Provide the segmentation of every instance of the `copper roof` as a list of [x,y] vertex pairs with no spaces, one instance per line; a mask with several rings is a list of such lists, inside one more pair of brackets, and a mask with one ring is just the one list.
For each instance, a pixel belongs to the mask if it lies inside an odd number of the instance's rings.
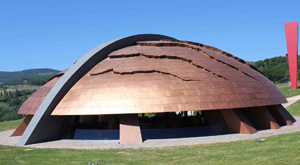
[[56,107],[53,111],[51,115],[91,115],[163,112],[187,111],[192,110],[209,110],[226,109],[272,105],[280,104],[286,102],[285,98],[274,84],[263,75],[256,70],[248,63],[230,54],[213,47],[195,43],[183,41],[169,40],[157,41],[137,42],[137,45],[123,48],[111,53],[107,59],[99,63],[84,76],[73,86]]
[[23,103],[18,112],[18,114],[21,114],[34,115],[38,108],[52,88],[60,78],[67,70],[67,69],[63,71],[62,71],[51,78],[49,80],[46,84],[39,88]]

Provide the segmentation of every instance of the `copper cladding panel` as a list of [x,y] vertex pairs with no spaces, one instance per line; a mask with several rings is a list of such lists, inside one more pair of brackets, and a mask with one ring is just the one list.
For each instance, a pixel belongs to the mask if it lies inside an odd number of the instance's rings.
[[17,128],[13,133],[11,136],[22,136],[24,132],[27,127],[33,116],[34,115],[27,115]]
[[18,114],[23,114],[34,115],[38,108],[52,88],[60,78],[68,69],[66,69],[51,77],[46,84],[39,88],[23,103],[18,112]]
[[59,79],[59,77],[54,77],[53,79],[48,82],[43,86],[39,88],[23,103],[18,112],[18,114],[23,114],[34,115],[38,108],[52,88],[56,83]]
[[111,114],[151,113],[199,110],[214,110],[239,108],[265,106],[279,104],[286,102],[284,97],[274,84],[270,82],[267,78],[244,63],[242,63],[235,58],[225,55],[220,52],[207,47],[185,44],[177,45],[181,42],[160,41],[156,42],[142,42],[137,45],[124,48],[111,53],[107,59],[99,63],[77,82],[59,103],[52,113],[52,115],[88,115]]

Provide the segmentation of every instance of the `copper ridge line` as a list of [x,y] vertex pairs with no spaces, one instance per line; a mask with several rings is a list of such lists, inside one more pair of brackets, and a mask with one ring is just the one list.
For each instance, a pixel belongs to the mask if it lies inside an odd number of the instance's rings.
[[185,43],[201,47],[204,47],[208,49],[219,53],[226,56],[234,59],[243,64],[244,64],[249,67],[260,73],[264,76],[266,77],[262,72],[248,62],[247,62],[242,59],[240,59],[240,58],[233,55],[225,51],[219,49],[215,47],[199,43],[188,41],[184,41],[169,39],[164,39],[160,41],[169,41],[176,42]]
[[167,75],[171,75],[171,76],[175,77],[184,81],[200,81],[202,80],[186,79],[181,77],[177,75],[166,72],[164,72],[157,70],[142,70],[138,71],[126,72],[119,72],[115,71],[112,69],[108,69],[102,72],[96,73],[91,73],[90,76],[93,76],[103,74],[110,72],[114,72],[112,73],[117,74],[123,75],[128,74],[144,73],[158,73]]
[[135,54],[127,54],[115,55],[109,58],[111,58],[111,59],[115,58],[132,57],[136,57],[140,56],[148,58],[162,59],[166,58],[164,59],[169,59],[180,60],[190,63],[194,66],[203,70],[206,72],[207,72],[214,75],[215,76],[219,78],[221,78],[228,81],[228,79],[218,74],[211,71],[212,70],[207,69],[202,66],[196,64],[192,62],[192,60],[176,56],[164,55],[158,55],[156,56],[143,54],[141,53],[137,53]]
[[143,46],[156,46],[160,47],[164,46],[177,47],[175,46],[189,48],[196,51],[201,53],[210,58],[225,65],[230,67],[234,69],[251,78],[261,83],[261,84],[265,84],[259,80],[248,74],[236,67],[232,65],[218,59],[210,55],[206,52],[200,48],[194,47],[193,45],[182,43],[175,43],[177,42],[169,43],[151,43],[137,42],[138,45]]
[[51,77],[47,82],[48,82],[54,79],[55,78],[56,78],[60,77],[64,75],[64,72],[61,72]]

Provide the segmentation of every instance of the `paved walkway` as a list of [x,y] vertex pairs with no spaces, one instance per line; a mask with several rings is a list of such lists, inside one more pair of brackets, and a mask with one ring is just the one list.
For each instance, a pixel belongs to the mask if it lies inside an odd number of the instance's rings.
[[[296,132],[300,131],[300,122],[296,122],[291,126],[284,126],[279,129],[267,130],[263,130],[258,132],[254,134],[232,134],[213,136],[208,136],[188,138],[169,139],[147,140],[143,143],[139,144],[118,144],[118,140],[60,140],[30,145],[27,147],[40,148],[58,148],[81,149],[98,149],[121,148],[130,148],[151,147],[155,147],[178,146],[190,145],[203,144],[207,144],[223,142],[230,142],[242,140],[254,140],[265,137],[270,136],[288,133]],[[14,130],[8,130],[6,131],[0,132],[0,145],[4,145],[15,146],[21,137],[10,137],[10,136]],[[300,117],[295,117],[296,121],[300,121]]]
[[296,95],[298,96],[295,96],[287,98],[288,103],[281,104],[285,107],[285,108],[289,106],[299,100],[300,100],[300,95]]

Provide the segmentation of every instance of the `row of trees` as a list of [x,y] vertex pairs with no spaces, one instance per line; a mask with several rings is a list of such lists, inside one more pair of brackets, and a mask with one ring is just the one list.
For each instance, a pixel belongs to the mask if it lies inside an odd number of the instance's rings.
[[31,85],[40,86],[44,84],[49,80],[49,76],[24,76],[26,77],[18,78],[14,78],[6,81],[1,84],[0,83],[0,87],[2,87],[2,88],[9,85],[22,85],[26,84],[27,85]]
[[[272,81],[275,83],[280,83],[287,82],[290,80],[289,69],[288,59],[287,56],[282,56],[284,57],[276,57],[268,59],[262,60],[255,62],[250,63],[255,66],[257,68],[263,73]],[[298,62],[299,64],[299,59]],[[299,72],[297,73],[299,74]],[[297,76],[299,77],[299,75]]]
[[4,121],[15,120],[19,119],[23,117],[22,115],[18,115],[17,113],[19,108],[15,106],[11,107],[0,105],[0,122]]

